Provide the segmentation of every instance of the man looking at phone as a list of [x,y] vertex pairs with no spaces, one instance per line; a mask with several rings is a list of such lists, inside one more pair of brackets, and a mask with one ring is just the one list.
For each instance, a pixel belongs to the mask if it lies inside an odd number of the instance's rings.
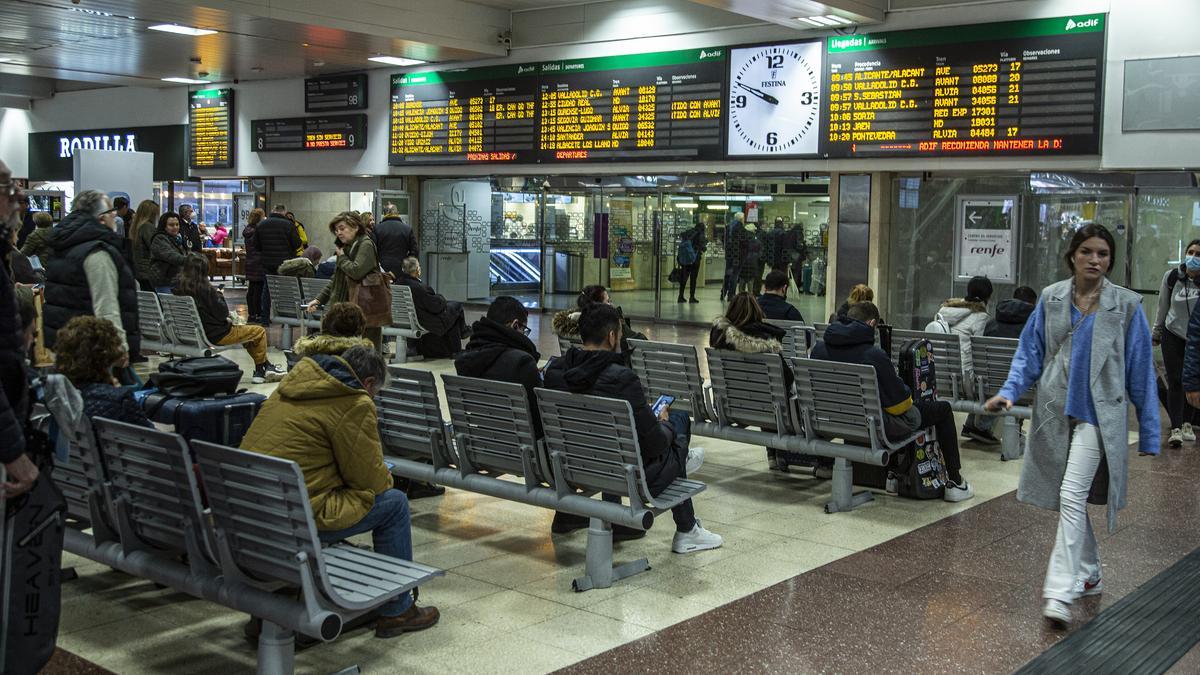
[[[622,323],[619,313],[612,306],[595,303],[584,308],[579,318],[579,330],[583,348],[573,347],[545,369],[545,386],[550,389],[627,400],[631,406],[648,485],[652,494],[659,494],[678,478],[683,478],[700,468],[704,457],[698,449],[689,452],[690,421],[685,413],[672,413],[665,404],[657,417],[648,404],[636,373],[625,365],[621,351]],[[705,529],[695,515],[691,499],[671,509],[676,528],[671,550],[677,553],[688,553],[721,547],[723,538]]]

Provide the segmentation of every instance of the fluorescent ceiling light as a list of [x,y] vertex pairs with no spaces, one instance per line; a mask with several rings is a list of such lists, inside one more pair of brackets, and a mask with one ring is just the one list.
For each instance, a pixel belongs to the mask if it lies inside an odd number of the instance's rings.
[[676,208],[697,208],[699,205],[695,202],[677,202],[672,205]]
[[830,27],[853,24],[855,22],[840,16],[839,15],[821,15],[810,17],[794,17],[795,21],[803,22],[816,27]]
[[192,85],[209,84],[209,81],[205,80],[177,77],[167,77],[162,79],[162,81],[175,83]]
[[427,63],[426,61],[402,57],[384,56],[376,56],[374,57],[369,57],[369,61],[397,66],[409,66]]
[[802,22],[807,23],[813,26],[820,27],[824,27],[821,23],[812,18],[806,17],[795,17],[795,20]]
[[218,33],[215,30],[203,29],[175,24],[159,24],[157,25],[149,26],[149,30],[192,36],[203,36]]
[[729,209],[729,205],[719,204],[706,204],[705,207],[709,210],[723,211]]
[[826,18],[834,21],[837,23],[844,25],[849,25],[854,23],[853,21],[837,15],[826,15],[825,19]]
[[708,202],[712,201],[719,202],[742,202],[747,201],[766,202],[773,201],[773,197],[769,195],[701,195],[698,200]]

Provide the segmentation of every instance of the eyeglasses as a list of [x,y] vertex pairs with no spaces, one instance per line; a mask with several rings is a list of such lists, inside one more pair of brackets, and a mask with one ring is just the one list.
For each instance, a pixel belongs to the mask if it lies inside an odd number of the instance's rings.
[[11,200],[17,197],[21,191],[20,186],[15,181],[9,180],[8,182],[0,183],[0,195],[1,195]]
[[525,336],[529,336],[532,331],[530,327],[524,324],[518,324],[516,328],[521,333]]

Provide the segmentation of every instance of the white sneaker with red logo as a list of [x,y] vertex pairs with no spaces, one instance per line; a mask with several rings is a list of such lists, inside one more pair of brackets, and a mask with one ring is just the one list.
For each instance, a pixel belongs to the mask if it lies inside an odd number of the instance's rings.
[[1083,579],[1076,580],[1074,591],[1077,597],[1085,597],[1099,595],[1103,594],[1103,581],[1101,576],[1098,575],[1093,578]]

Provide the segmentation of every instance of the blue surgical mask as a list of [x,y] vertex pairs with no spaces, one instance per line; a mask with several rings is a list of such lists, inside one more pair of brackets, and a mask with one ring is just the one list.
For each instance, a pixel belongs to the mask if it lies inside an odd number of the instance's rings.
[[1187,256],[1185,259],[1185,265],[1188,272],[1196,273],[1200,271],[1200,256]]

